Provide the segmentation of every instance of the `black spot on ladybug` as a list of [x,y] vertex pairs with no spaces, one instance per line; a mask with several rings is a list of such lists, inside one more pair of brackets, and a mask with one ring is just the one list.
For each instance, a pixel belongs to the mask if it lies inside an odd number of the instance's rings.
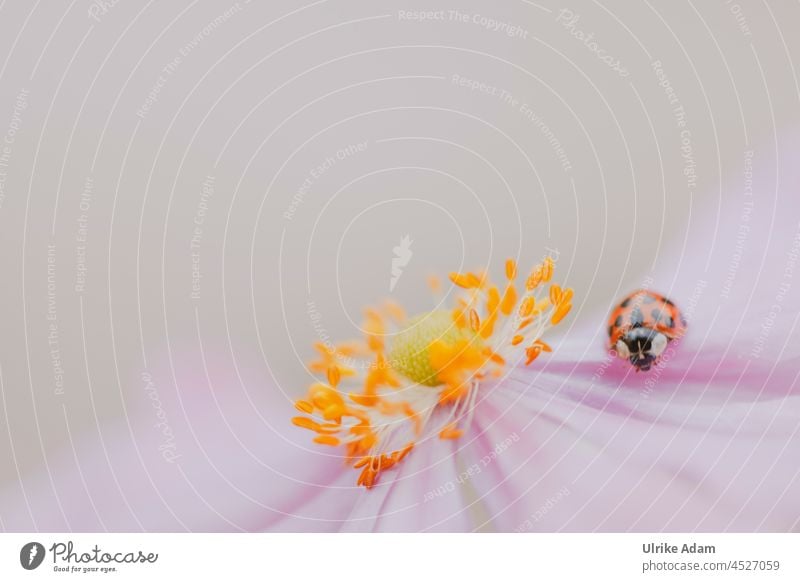
[[671,328],[675,328],[675,324],[673,318],[669,316],[668,316],[664,319],[664,323],[667,327]]
[[614,332],[614,326],[609,326],[608,331],[609,337],[612,337]]
[[631,302],[632,298],[630,297],[628,297],[619,305],[624,308],[629,306]]
[[663,302],[666,304],[670,306],[675,306],[675,304],[669,299],[664,297]]
[[622,325],[623,319],[622,315],[619,315],[615,320],[613,326],[615,327],[619,327]]
[[631,325],[634,327],[639,327],[643,325],[644,321],[644,316],[639,306],[636,306],[631,313]]
[[662,317],[662,313],[660,309],[656,308],[654,308],[651,312],[651,317],[653,318],[654,322],[658,322]]

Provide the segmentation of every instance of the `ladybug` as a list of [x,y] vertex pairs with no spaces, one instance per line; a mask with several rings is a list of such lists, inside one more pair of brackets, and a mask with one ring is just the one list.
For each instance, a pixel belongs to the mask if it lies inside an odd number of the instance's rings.
[[678,307],[670,300],[662,295],[648,290],[637,290],[629,295],[611,312],[608,323],[609,345],[621,359],[629,360],[637,371],[648,371],[664,352],[669,342],[682,336],[686,329],[686,321]]

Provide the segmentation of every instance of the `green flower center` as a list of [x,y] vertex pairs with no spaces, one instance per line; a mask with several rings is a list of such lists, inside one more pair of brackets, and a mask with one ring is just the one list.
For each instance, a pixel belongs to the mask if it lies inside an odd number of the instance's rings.
[[428,386],[438,386],[444,383],[437,378],[438,373],[431,364],[429,346],[437,340],[452,346],[460,341],[467,340],[477,347],[483,347],[483,340],[468,327],[461,328],[457,327],[449,311],[437,310],[417,315],[409,320],[405,328],[394,336],[388,356],[388,360],[393,369],[416,383]]

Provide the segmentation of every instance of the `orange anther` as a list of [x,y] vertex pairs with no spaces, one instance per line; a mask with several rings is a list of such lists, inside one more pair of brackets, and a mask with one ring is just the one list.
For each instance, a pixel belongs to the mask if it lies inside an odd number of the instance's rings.
[[520,306],[519,311],[519,315],[524,318],[530,316],[533,311],[535,304],[535,300],[533,296],[526,296],[523,300]]
[[499,307],[501,299],[499,291],[496,286],[493,285],[488,288],[486,306],[489,313],[495,312]]
[[547,257],[544,262],[543,269],[543,273],[542,280],[547,283],[552,277],[553,272],[554,268],[554,263],[551,257]]
[[395,322],[400,323],[404,322],[406,318],[406,314],[404,309],[400,305],[393,301],[387,300],[384,304],[385,311]]
[[295,402],[295,408],[300,411],[308,414],[312,413],[314,408],[312,404],[304,400],[299,400]]
[[458,438],[463,435],[463,430],[456,428],[455,423],[451,423],[442,429],[439,434],[440,439],[454,439]]
[[401,450],[399,455],[397,459],[398,462],[404,459],[407,454],[409,454],[414,447],[414,443],[413,442],[408,444]]
[[485,279],[485,275],[483,274],[468,273],[467,276],[468,279],[472,288],[478,288],[482,287]]
[[526,290],[531,291],[537,287],[541,282],[543,278],[543,271],[541,267],[537,267],[531,274],[526,281]]
[[505,264],[506,276],[508,280],[513,280],[516,276],[517,267],[516,266],[516,262],[512,259],[508,259]]
[[526,353],[527,359],[525,364],[526,366],[533,362],[541,353],[541,347],[537,345],[534,345],[526,349]]
[[517,329],[520,330],[524,329],[526,327],[532,323],[534,319],[533,317],[529,317],[520,322],[520,323]]
[[480,329],[480,319],[475,309],[470,309],[469,315],[470,319],[470,326],[473,331],[477,333]]
[[558,324],[570,311],[572,307],[572,303],[562,303],[557,309],[553,315],[550,322],[554,325]]
[[501,311],[504,315],[508,316],[512,312],[517,301],[517,294],[516,289],[513,283],[509,283],[504,294],[501,304]]
[[492,312],[486,320],[482,323],[480,331],[480,336],[484,339],[488,339],[493,334],[494,328],[497,318],[497,312]]
[[561,289],[559,285],[554,284],[550,286],[549,294],[550,302],[554,305],[558,305],[560,301],[561,295]]
[[341,378],[341,373],[339,367],[335,365],[333,365],[328,368],[327,375],[328,380],[329,384],[333,387],[337,387]]
[[330,446],[338,446],[340,443],[339,439],[333,436],[327,435],[319,435],[312,440],[319,444]]
[[311,430],[316,431],[320,428],[320,425],[311,419],[306,417],[298,417],[300,416],[291,418],[293,424],[299,427]]
[[325,420],[333,420],[340,421],[342,416],[344,412],[344,407],[339,404],[332,404],[322,409],[322,415]]
[[373,394],[357,394],[351,393],[347,396],[355,403],[363,406],[370,407],[375,406],[380,400],[378,396]]
[[464,274],[453,272],[449,274],[450,280],[456,285],[463,288],[468,289],[476,288],[480,285],[480,281],[475,275],[470,273]]
[[485,355],[492,361],[500,365],[505,365],[505,359],[498,354],[487,348]]

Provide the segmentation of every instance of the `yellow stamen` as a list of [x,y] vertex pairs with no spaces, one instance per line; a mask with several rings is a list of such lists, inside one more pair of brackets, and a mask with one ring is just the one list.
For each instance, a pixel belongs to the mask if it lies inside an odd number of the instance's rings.
[[[320,357],[309,364],[309,369],[327,381],[311,384],[306,397],[295,401],[295,408],[304,415],[292,418],[293,425],[314,432],[313,442],[328,446],[342,446],[348,463],[361,470],[356,483],[369,489],[375,485],[383,472],[396,466],[414,447],[414,441],[431,436],[429,422],[436,407],[450,407],[449,415],[454,421],[438,431],[441,439],[456,439],[463,435],[464,429],[457,426],[471,411],[483,381],[502,377],[510,351],[525,343],[526,364],[530,364],[544,352],[551,352],[552,348],[540,338],[547,328],[560,322],[570,310],[573,291],[553,283],[545,292],[539,289],[553,277],[554,261],[547,257],[528,277],[523,287],[516,287],[517,265],[513,258],[505,262],[505,286],[502,292],[489,279],[486,271],[451,273],[449,278],[460,291],[455,306],[422,314],[407,320],[404,310],[394,302],[385,302],[377,309],[368,309],[364,311],[363,340],[340,345],[318,342],[315,347]],[[394,448],[403,436],[413,440],[401,448]],[[431,289],[441,288],[438,279],[430,278]],[[392,337],[387,354],[385,337]]]

